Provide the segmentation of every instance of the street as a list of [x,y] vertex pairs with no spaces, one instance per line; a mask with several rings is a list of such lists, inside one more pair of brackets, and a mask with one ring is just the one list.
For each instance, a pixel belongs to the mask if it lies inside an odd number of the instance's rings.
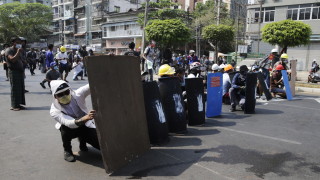
[[[27,110],[16,111],[10,111],[10,82],[5,81],[3,67],[0,65],[0,117],[1,121],[0,130],[0,177],[5,180],[38,179],[95,179],[156,179],[212,179],[217,180],[250,179],[272,179],[277,180],[288,179],[292,180],[307,179],[313,180],[320,179],[320,130],[320,116],[319,112],[320,94],[306,95],[299,94],[291,101],[277,99],[269,101],[258,100],[255,114],[245,114],[241,111],[229,112],[230,106],[223,105],[223,115],[215,118],[207,118],[205,126],[188,127],[188,134],[183,136],[172,136],[170,141],[167,145],[159,147],[152,147],[150,151],[109,177],[105,172],[100,152],[89,146],[89,152],[79,152],[79,142],[74,138],[72,145],[77,159],[75,163],[66,162],[63,158],[63,150],[60,132],[54,128],[55,122],[49,115],[49,111],[53,97],[48,89],[43,89],[39,84],[43,79],[45,75],[36,70],[36,75],[31,77],[30,72],[26,70],[27,77],[25,81],[26,89],[31,92],[26,93]],[[75,89],[87,83],[87,81],[71,81],[72,72],[68,77],[71,87]],[[91,101],[90,96],[87,100],[87,105],[91,108]]]

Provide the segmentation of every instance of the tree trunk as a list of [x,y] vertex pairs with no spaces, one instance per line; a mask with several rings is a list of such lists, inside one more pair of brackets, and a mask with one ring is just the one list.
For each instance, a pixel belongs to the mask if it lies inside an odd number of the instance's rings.
[[287,50],[288,46],[284,46],[280,53],[280,57],[283,53],[287,53]]

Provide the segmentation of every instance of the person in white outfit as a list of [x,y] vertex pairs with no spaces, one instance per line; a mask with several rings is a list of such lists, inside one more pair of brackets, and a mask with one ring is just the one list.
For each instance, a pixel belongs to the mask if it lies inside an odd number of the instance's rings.
[[78,76],[80,76],[82,81],[83,79],[84,81],[83,74],[83,70],[84,66],[81,60],[79,59],[77,59],[76,62],[73,63],[72,68],[73,69],[74,69],[73,81],[74,80],[78,80]]
[[69,162],[73,162],[76,160],[74,156],[72,151],[71,140],[78,137],[80,141],[80,151],[88,151],[86,144],[87,143],[91,145],[95,148],[100,150],[100,148],[97,136],[95,123],[93,119],[96,113],[94,110],[88,111],[85,103],[85,99],[90,93],[89,84],[86,85],[74,91],[70,87],[68,83],[62,80],[54,80],[50,82],[53,99],[54,97],[53,102],[51,106],[50,113],[51,117],[57,121],[55,128],[60,130],[62,138],[64,151],[64,159]]

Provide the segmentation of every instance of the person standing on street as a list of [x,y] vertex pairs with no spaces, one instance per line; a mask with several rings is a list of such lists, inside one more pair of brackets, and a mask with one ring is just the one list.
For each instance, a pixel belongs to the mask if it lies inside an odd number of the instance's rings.
[[32,76],[35,75],[34,71],[36,68],[37,59],[36,61],[37,56],[36,51],[35,53],[34,48],[31,48],[31,52],[30,50],[27,54],[27,61],[29,65],[30,71],[30,72]]
[[136,51],[134,50],[135,46],[135,44],[136,43],[132,42],[131,43],[130,42],[128,46],[130,50],[124,53],[126,54],[123,55],[135,56],[139,57],[141,55]]
[[145,60],[146,68],[147,72],[148,70],[149,76],[149,81],[153,81],[153,64],[154,58],[156,55],[155,46],[156,48],[156,43],[155,41],[151,41],[150,45],[145,48],[144,53],[144,58],[146,61]]
[[76,59],[76,62],[73,63],[72,68],[73,70],[74,68],[74,74],[72,79],[75,81],[78,80],[78,76],[82,77],[81,78],[81,80],[85,80],[83,77],[83,64],[80,58]]
[[[82,45],[80,49],[79,50],[80,55],[83,59],[84,60],[86,56],[90,55],[89,54],[87,50],[86,49],[86,45]],[[84,76],[87,76],[87,74],[85,62],[84,63],[84,71],[83,69],[84,73]]]
[[[60,51],[56,56],[57,61],[58,59],[59,65],[59,71],[61,75],[61,79],[67,82],[66,78],[67,78],[70,68],[68,60],[69,57],[68,56],[66,53],[66,48],[63,46],[60,47]],[[62,74],[65,73],[64,75]]]
[[198,58],[195,54],[195,51],[194,50],[190,50],[189,53],[189,57],[188,55],[187,59],[189,63],[189,65],[190,65],[195,62],[199,62]]
[[18,111],[22,109],[25,109],[25,107],[21,105],[26,105],[25,98],[25,93],[24,76],[25,78],[24,71],[24,65],[27,62],[23,59],[23,55],[24,51],[22,48],[22,40],[18,37],[13,37],[11,43],[12,41],[12,46],[6,49],[5,56],[7,60],[7,64],[9,69],[8,75],[9,73],[9,77],[11,88],[11,109],[9,110]]
[[8,69],[7,60],[5,54],[6,49],[10,47],[10,45],[8,44],[4,44],[3,46],[3,50],[1,52],[1,58],[3,63],[3,67],[6,73],[6,81],[9,81],[8,73]]
[[46,61],[45,59],[46,63],[46,70],[50,69],[50,64],[54,61],[53,48],[53,44],[49,44],[48,47],[48,51],[46,53]]
[[90,94],[89,84],[86,85],[74,91],[70,88],[69,84],[64,81],[60,80],[51,81],[51,89],[52,95],[54,99],[50,110],[50,114],[53,119],[57,121],[56,128],[60,130],[63,143],[64,153],[64,159],[69,162],[73,162],[76,161],[72,151],[71,140],[78,137],[80,142],[80,151],[88,151],[86,144],[87,142],[95,148],[100,150],[100,148],[95,128],[96,128],[94,120],[96,113],[94,110],[88,111],[85,102],[86,97]]

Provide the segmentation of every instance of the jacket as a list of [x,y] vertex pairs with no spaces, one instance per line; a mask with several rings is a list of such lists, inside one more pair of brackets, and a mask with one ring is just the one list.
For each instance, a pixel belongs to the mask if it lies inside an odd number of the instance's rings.
[[[52,95],[54,99],[52,105],[51,104],[50,114],[53,119],[57,121],[56,126],[55,124],[56,129],[60,129],[61,125],[64,125],[72,129],[74,129],[80,127],[75,124],[75,120],[72,116],[67,115],[63,108],[60,104],[57,99],[54,98],[54,94],[59,86],[64,83],[66,83],[65,81],[59,80],[55,80],[50,83],[51,87]],[[89,84],[88,84],[84,86],[83,86],[78,89],[74,91],[70,89],[71,96],[75,99],[78,105],[83,112],[88,113],[88,110],[85,103],[85,99],[90,93]],[[90,128],[96,128],[94,121],[95,120],[88,120],[85,125]]]

